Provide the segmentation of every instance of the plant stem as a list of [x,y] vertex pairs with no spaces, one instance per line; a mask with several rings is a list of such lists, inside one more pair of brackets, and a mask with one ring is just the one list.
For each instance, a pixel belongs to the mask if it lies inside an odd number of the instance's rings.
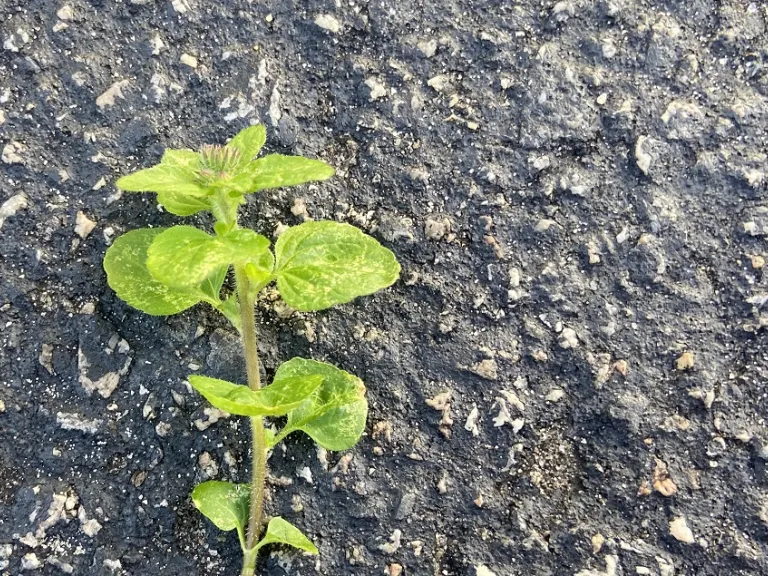
[[[266,473],[266,461],[267,453],[263,417],[251,417],[253,460],[249,520],[246,536],[246,551],[244,551],[244,563],[241,576],[255,576],[256,554],[251,552],[260,537],[262,519]],[[255,319],[255,298],[251,293],[249,279],[243,267],[235,266],[235,274],[242,329],[242,336],[249,388],[257,390],[261,387]]]

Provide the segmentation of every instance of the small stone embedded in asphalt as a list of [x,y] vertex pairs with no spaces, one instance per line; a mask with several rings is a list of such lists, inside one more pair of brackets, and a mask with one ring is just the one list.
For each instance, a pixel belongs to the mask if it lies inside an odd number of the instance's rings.
[[695,358],[693,353],[689,351],[685,351],[679,356],[675,362],[676,369],[679,371],[685,371],[689,370],[693,368],[695,364]]
[[487,358],[475,364],[467,367],[457,366],[462,369],[473,373],[489,381],[495,381],[499,378],[497,361],[491,358]]
[[312,472],[308,466],[304,466],[303,468],[297,469],[296,476],[305,480],[310,485],[314,483]]
[[12,141],[3,147],[2,154],[2,161],[7,164],[23,164],[24,162],[22,155],[26,150],[26,146],[19,142],[15,141]]
[[421,52],[425,58],[432,58],[435,54],[438,47],[438,43],[436,39],[432,38],[433,39],[424,39],[417,42],[417,47]]
[[605,555],[605,570],[589,569],[582,570],[574,574],[574,576],[617,576],[617,569],[619,566],[619,558],[615,555]]
[[395,529],[389,539],[389,542],[378,546],[378,549],[385,554],[391,555],[398,551],[401,547],[401,543],[402,533],[400,529]]
[[63,21],[68,21],[73,20],[74,16],[74,11],[71,5],[65,4],[58,10],[56,14],[59,19]]
[[22,557],[21,564],[21,570],[26,571],[36,570],[43,566],[35,553],[27,553]]
[[78,211],[76,217],[75,232],[80,238],[85,239],[92,231],[96,226],[96,222],[90,219],[86,216],[84,212]]
[[112,354],[106,355],[100,354],[97,359],[86,357],[86,349],[92,354],[98,348],[94,347],[95,342],[91,339],[93,332],[86,332],[78,350],[78,364],[79,382],[89,395],[96,391],[104,398],[109,398],[115,390],[119,384],[121,376],[125,376],[128,372],[132,360],[129,356]]
[[172,6],[175,11],[180,14],[184,14],[190,11],[190,6],[187,0],[172,0]]
[[29,203],[27,197],[24,193],[19,193],[9,198],[0,205],[0,228],[1,230],[7,218],[14,216],[18,211],[27,207]]
[[451,221],[447,218],[440,219],[428,218],[425,223],[425,234],[428,239],[433,240],[441,240],[451,231]]
[[210,452],[204,451],[198,458],[198,465],[205,480],[214,478],[218,476],[219,470],[218,464]]
[[89,419],[75,413],[58,412],[56,416],[56,420],[59,427],[65,430],[74,430],[91,434],[95,434],[100,430],[103,423],[102,419]]
[[412,492],[405,492],[402,497],[398,507],[395,513],[395,520],[403,520],[411,516],[416,502],[416,494]]
[[695,542],[695,539],[692,531],[689,527],[685,518],[681,516],[675,518],[669,522],[669,530],[671,535],[677,540],[687,544],[691,544]]
[[217,423],[220,419],[227,418],[229,414],[211,406],[205,406],[202,411],[203,412],[202,416],[193,420],[193,423],[198,431],[205,431],[211,426]]
[[427,83],[429,87],[433,88],[436,92],[442,92],[446,91],[449,86],[450,82],[450,76],[445,74],[441,74],[433,77],[429,79]]
[[82,532],[92,538],[96,536],[102,528],[102,526],[95,518],[88,518],[84,507],[81,506],[78,511],[78,518],[80,522]]
[[574,349],[579,347],[579,339],[577,333],[571,327],[565,327],[560,334],[559,346],[563,349]]
[[338,19],[332,15],[328,14],[321,14],[316,17],[314,21],[316,25],[323,29],[335,34],[341,31],[341,25]]
[[606,540],[601,533],[597,533],[591,537],[592,548],[593,554],[598,554]]
[[198,60],[196,57],[186,53],[183,53],[180,58],[180,63],[191,68],[196,69],[198,66]]
[[565,395],[564,390],[560,389],[553,389],[546,395],[545,399],[549,402],[555,403],[562,399]]
[[467,418],[466,423],[465,421],[464,429],[472,433],[473,436],[479,436],[480,432],[477,424],[479,417],[479,412],[478,407],[474,406]]
[[648,140],[648,136],[641,136],[636,140],[635,150],[635,154],[637,165],[644,174],[648,175],[653,158],[646,150],[646,144]]
[[114,106],[117,98],[122,99],[126,98],[123,91],[130,85],[130,80],[125,79],[115,82],[110,86],[96,99],[96,103],[99,108],[103,109]]
[[378,78],[373,77],[366,79],[365,84],[369,89],[369,100],[372,102],[383,98],[387,96],[388,92],[385,85]]

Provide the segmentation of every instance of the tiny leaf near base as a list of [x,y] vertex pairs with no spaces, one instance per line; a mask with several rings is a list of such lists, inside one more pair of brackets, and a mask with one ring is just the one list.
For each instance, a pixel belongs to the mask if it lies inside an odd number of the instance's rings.
[[351,225],[329,221],[305,222],[306,223],[288,229],[279,236],[275,247],[276,265],[275,270],[280,294],[287,304],[300,311],[322,310],[337,304],[346,303],[357,297],[373,293],[394,283],[399,276],[400,266],[392,252],[377,241]]
[[239,304],[236,295],[231,295],[221,302],[217,308],[230,322],[235,329],[240,333],[242,332],[242,323],[239,311]]
[[242,543],[244,539],[244,530],[248,523],[250,498],[250,484],[237,484],[221,481],[207,481],[196,486],[192,493],[192,499],[195,506],[199,511],[216,525],[220,530],[229,531],[236,529]]
[[275,543],[284,544],[300,549],[315,555],[319,554],[317,547],[297,528],[282,518],[280,517],[273,517],[268,524],[267,530],[262,539],[253,549],[258,550],[266,545]]
[[315,374],[310,374],[283,378],[276,380],[270,385],[258,390],[252,390],[248,386],[240,385],[217,379],[198,375],[193,375],[189,377],[190,384],[215,407],[231,414],[246,416],[282,416],[296,408],[322,384],[323,376]]
[[203,295],[192,291],[173,289],[155,280],[146,267],[147,250],[157,236],[163,233],[165,229],[137,229],[129,232],[117,238],[107,251],[103,263],[109,285],[121,299],[130,305],[150,315],[170,315],[175,314],[193,306],[203,299]]
[[363,432],[367,416],[367,402],[365,398],[365,387],[359,378],[330,364],[301,358],[293,358],[280,366],[275,376],[276,381],[283,378],[317,375],[324,377],[322,385],[296,408],[289,412],[286,425],[272,441],[272,445],[276,444],[290,433],[300,430],[306,433],[318,444],[327,450],[340,451],[348,449],[356,444]]
[[[157,236],[148,249],[147,267],[155,279],[169,286],[184,287],[198,284],[222,267],[241,262],[248,262],[269,277],[273,264],[273,257],[269,249],[270,242],[267,238],[247,229],[234,230],[222,236],[212,236],[201,230],[190,226],[173,226]],[[262,270],[262,266],[269,267]]]

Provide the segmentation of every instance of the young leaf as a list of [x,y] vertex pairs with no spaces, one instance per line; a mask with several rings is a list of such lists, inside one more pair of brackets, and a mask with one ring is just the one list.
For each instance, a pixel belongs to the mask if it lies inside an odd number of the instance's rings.
[[207,295],[210,301],[215,302],[220,300],[220,292],[228,272],[228,266],[222,266],[204,279],[200,286],[201,291]]
[[223,236],[212,236],[201,230],[190,226],[176,226],[166,230],[155,239],[148,250],[147,267],[155,279],[169,286],[184,287],[198,284],[219,269],[235,263],[248,262],[260,269],[262,265],[269,265],[270,269],[264,273],[271,274],[271,252],[266,258],[264,253],[269,253],[269,239],[246,229],[235,230]]
[[327,221],[307,222],[289,229],[280,235],[275,246],[276,264],[275,273],[280,294],[289,306],[302,311],[319,310],[350,301],[356,297],[371,294],[394,283],[399,276],[400,266],[392,252],[377,241],[351,225]]
[[190,216],[202,211],[211,209],[210,197],[204,197],[190,196],[173,191],[162,191],[157,193],[157,201],[170,213],[180,216]]
[[230,322],[238,332],[242,332],[242,324],[241,317],[239,313],[239,304],[236,296],[234,293],[221,302],[217,307],[217,308]]
[[257,550],[268,544],[276,543],[289,545],[312,554],[318,554],[319,552],[315,545],[298,529],[281,517],[273,517],[268,524],[267,530],[262,539],[253,549]]
[[320,387],[323,380],[322,375],[306,375],[284,378],[276,380],[272,384],[257,391],[251,390],[248,386],[240,385],[217,379],[192,374],[189,378],[190,384],[214,406],[231,414],[246,416],[281,416],[296,408],[311,394]]
[[107,251],[103,263],[109,285],[119,297],[130,305],[151,315],[171,315],[182,311],[198,303],[204,297],[194,291],[173,289],[160,283],[153,278],[146,266],[148,248],[156,237],[166,229],[137,229],[129,232],[117,238]]
[[333,168],[324,162],[297,156],[289,156],[277,154],[271,154],[255,161],[248,166],[248,173],[253,177],[249,192],[267,189],[298,185],[313,181],[320,181],[325,180],[333,176],[335,172]]
[[241,167],[249,164],[259,153],[266,141],[266,127],[262,124],[248,127],[240,131],[228,144],[228,146],[236,148],[241,152]]
[[313,394],[288,414],[288,420],[283,430],[275,437],[273,446],[293,431],[302,430],[321,446],[329,450],[338,451],[345,450],[355,445],[364,430],[367,414],[367,402],[365,398],[365,388],[361,380],[355,376],[326,363],[294,357],[280,366],[275,376],[276,381],[285,378],[319,375],[323,377],[323,383]]
[[198,174],[200,162],[200,155],[190,150],[166,150],[160,164],[144,169],[122,177],[116,183],[117,187],[125,191],[138,192],[146,191],[159,193],[164,192],[196,197],[206,197],[210,192],[200,181]]
[[161,164],[168,165],[175,168],[184,169],[193,172],[199,170],[201,162],[201,157],[199,153],[189,149],[166,149],[161,160]]
[[192,500],[197,509],[217,526],[221,531],[230,531],[237,528],[241,543],[244,539],[244,530],[248,523],[250,496],[250,484],[236,484],[220,481],[207,481],[196,486],[192,493]]

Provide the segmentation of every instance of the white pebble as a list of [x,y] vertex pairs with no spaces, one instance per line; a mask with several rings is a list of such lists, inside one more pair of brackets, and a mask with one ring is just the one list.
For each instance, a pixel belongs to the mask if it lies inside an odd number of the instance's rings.
[[690,544],[695,542],[694,536],[691,529],[688,527],[686,519],[683,517],[678,517],[669,522],[669,526],[670,534],[679,541]]
[[337,18],[331,15],[327,14],[321,14],[316,17],[314,21],[317,26],[333,33],[338,33],[341,29],[341,25]]

